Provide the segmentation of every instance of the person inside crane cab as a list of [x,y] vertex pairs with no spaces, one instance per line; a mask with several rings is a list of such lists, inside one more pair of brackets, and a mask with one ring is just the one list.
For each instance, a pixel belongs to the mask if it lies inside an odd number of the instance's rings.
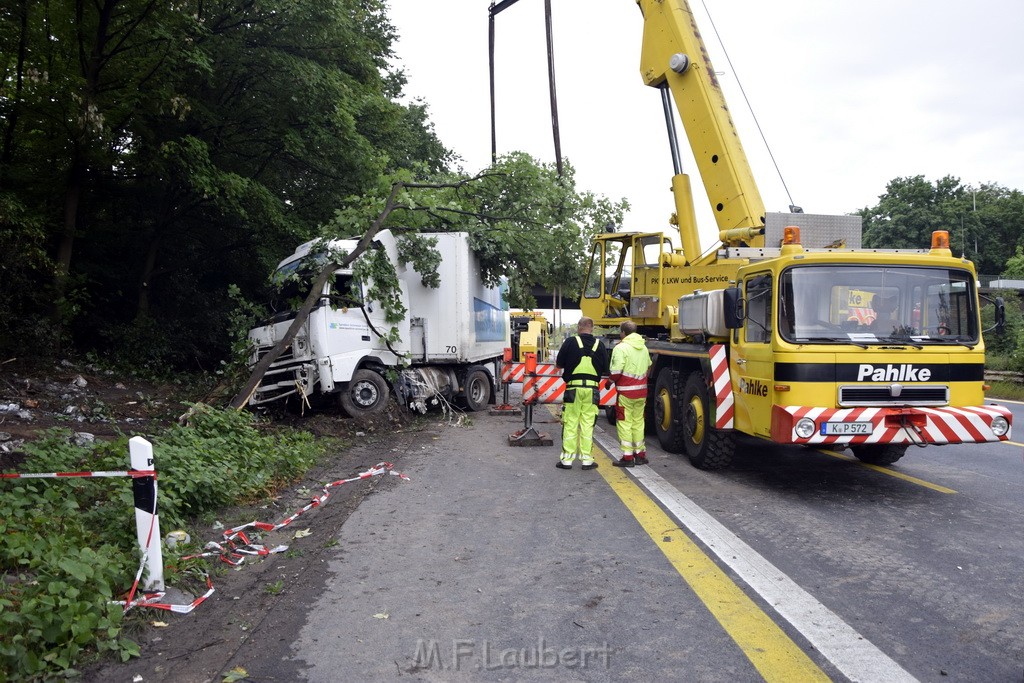
[[869,329],[874,332],[889,333],[898,325],[898,321],[893,319],[898,307],[898,295],[887,293],[879,293],[873,299],[871,303],[873,309],[875,313],[875,320],[870,324]]

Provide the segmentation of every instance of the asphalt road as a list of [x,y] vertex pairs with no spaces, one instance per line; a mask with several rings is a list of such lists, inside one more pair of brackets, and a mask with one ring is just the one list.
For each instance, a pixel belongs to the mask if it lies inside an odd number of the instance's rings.
[[[779,447],[757,440],[744,440],[730,471],[706,472],[681,467],[666,455],[656,469],[670,484],[742,539],[757,553],[919,681],[1019,681],[1024,680],[1024,595],[1020,589],[1024,551],[1021,502],[1024,498],[1024,448],[1018,443],[912,449],[890,469],[862,465],[847,452],[838,454],[799,448]],[[1008,403],[1017,424],[1024,430],[1024,406]]]
[[[555,439],[553,447],[509,447],[508,435],[522,427],[522,419],[475,414],[470,427],[442,427],[398,464],[411,480],[367,498],[341,527],[326,589],[309,608],[304,628],[267,646],[264,671],[249,670],[253,680],[475,680],[697,681],[822,680],[1021,681],[1024,677],[1024,605],[1021,521],[1024,466],[1021,443],[913,449],[890,469],[863,465],[849,455],[742,440],[732,470],[698,471],[680,456],[664,453],[648,438],[651,466],[621,471],[599,455],[599,471],[558,471],[559,425],[541,410],[535,426]],[[599,418],[601,446],[614,455],[614,429]],[[1019,432],[1024,431],[1024,405],[1010,404]]]

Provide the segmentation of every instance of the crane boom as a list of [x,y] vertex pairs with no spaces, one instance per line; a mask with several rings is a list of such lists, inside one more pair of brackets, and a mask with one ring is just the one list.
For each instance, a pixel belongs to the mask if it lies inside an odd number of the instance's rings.
[[[762,228],[765,222],[764,205],[724,97],[719,81],[687,0],[636,0],[644,18],[640,71],[644,84],[671,92],[720,232],[741,228]],[[672,183],[676,204],[677,221],[684,254],[688,262],[696,262],[701,252],[688,179],[677,164]],[[763,246],[763,236],[756,235],[745,242],[752,247]],[[671,120],[671,112],[666,111],[666,120]]]

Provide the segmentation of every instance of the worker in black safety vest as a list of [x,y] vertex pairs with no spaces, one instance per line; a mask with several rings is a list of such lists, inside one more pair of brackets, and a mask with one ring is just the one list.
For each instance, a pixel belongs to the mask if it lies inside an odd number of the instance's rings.
[[608,351],[603,342],[593,336],[593,319],[581,316],[577,326],[578,334],[565,340],[556,357],[556,367],[562,369],[566,388],[563,400],[562,425],[562,446],[560,459],[556,466],[561,469],[572,469],[574,459],[578,456],[585,471],[598,468],[593,456],[593,432],[599,408],[599,379],[609,373],[609,358]]

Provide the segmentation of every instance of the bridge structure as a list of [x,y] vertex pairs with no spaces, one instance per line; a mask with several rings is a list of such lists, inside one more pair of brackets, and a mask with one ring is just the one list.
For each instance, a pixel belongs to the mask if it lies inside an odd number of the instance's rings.
[[535,309],[552,309],[560,308],[564,310],[579,310],[579,300],[577,296],[567,296],[563,294],[560,298],[553,292],[539,285],[536,285],[531,288],[531,293],[537,301]]

